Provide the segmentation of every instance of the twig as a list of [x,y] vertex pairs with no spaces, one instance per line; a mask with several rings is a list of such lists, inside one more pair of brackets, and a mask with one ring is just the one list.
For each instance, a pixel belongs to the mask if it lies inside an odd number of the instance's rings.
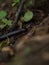
[[46,18],[45,17],[43,21],[41,21],[40,25],[44,24],[42,23],[47,23],[49,20],[49,14]]
[[16,16],[12,26],[12,30],[16,27],[19,19],[22,8],[24,4],[25,0],[21,0],[21,2],[19,8],[17,13],[16,11]]

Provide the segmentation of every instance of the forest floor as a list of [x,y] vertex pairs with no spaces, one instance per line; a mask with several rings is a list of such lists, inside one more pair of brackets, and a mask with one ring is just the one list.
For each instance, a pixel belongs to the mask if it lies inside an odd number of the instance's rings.
[[[13,36],[12,37],[7,39],[6,41],[6,43],[8,39],[8,44],[11,45],[12,44],[16,51],[14,55],[15,56],[10,59],[9,57],[10,60],[5,63],[5,65],[49,65],[49,44],[46,43],[49,43],[48,39],[49,41],[49,5],[48,4],[46,5],[45,3],[45,5],[38,7],[29,7],[28,9],[32,11],[34,14],[33,18],[28,22],[24,22],[22,25],[20,22],[19,26],[20,25],[19,29],[20,27],[23,28],[27,28],[28,30],[22,33],[19,33],[17,36],[17,34]],[[12,6],[12,0],[7,0],[4,2],[0,2],[0,11],[3,10],[4,10],[8,13],[6,17],[8,19],[14,21],[15,19],[15,15],[17,12],[17,8],[19,7],[20,3],[19,4],[19,5],[18,4],[16,8],[16,6]],[[11,31],[11,26],[7,28],[5,27],[4,29],[0,29],[0,36],[4,35],[5,34],[6,34]],[[21,14],[22,12],[21,17],[24,13],[24,7],[23,10],[22,9]],[[18,27],[16,27],[16,30],[18,30]],[[2,41],[3,43],[5,42],[3,41]]]

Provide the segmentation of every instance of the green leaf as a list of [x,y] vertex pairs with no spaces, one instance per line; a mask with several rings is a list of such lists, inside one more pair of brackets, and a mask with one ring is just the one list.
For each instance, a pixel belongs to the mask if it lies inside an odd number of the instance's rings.
[[2,44],[4,43],[0,42],[0,52],[2,49]]
[[32,5],[32,0],[30,0],[28,4],[28,5]]
[[17,4],[18,2],[19,4],[20,0],[13,0],[13,2]]
[[21,1],[19,0],[13,0],[12,6],[14,6]]
[[0,29],[3,29],[6,25],[5,24],[1,24],[0,27]]
[[26,22],[30,21],[33,17],[33,12],[31,11],[27,11],[24,15],[24,21]]
[[16,4],[17,3],[12,3],[12,6],[15,6]]
[[2,10],[1,12],[0,10],[0,19],[2,19],[7,16],[7,12]]
[[3,43],[1,41],[0,43],[0,47],[1,47]]
[[26,5],[24,6],[30,7],[35,5],[35,0],[27,0]]
[[3,23],[4,23],[9,26],[13,25],[12,24],[12,20],[2,19]]

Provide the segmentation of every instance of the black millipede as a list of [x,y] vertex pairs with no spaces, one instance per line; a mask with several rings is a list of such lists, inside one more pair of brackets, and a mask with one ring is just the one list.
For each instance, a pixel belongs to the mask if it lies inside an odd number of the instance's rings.
[[0,36],[0,41],[2,41],[6,39],[7,37],[11,37],[12,36],[17,35],[26,31],[26,29],[19,29],[16,31],[10,32],[4,35]]

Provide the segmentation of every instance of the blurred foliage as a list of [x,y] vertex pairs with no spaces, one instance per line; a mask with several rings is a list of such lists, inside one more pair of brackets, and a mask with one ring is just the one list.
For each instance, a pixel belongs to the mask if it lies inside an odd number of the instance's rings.
[[5,17],[7,16],[7,12],[3,10],[1,10],[0,13],[0,28],[2,29],[6,26],[11,26],[12,24],[12,20],[9,20]]
[[12,6],[14,6],[20,2],[20,0],[13,0]]
[[24,16],[24,20],[25,22],[30,21],[33,17],[33,12],[28,10],[29,11],[25,12]]
[[0,43],[0,51],[1,51],[3,47],[8,46],[10,42],[9,38],[7,38],[7,39],[1,42]]
[[26,56],[30,54],[31,53],[31,49],[29,47],[25,47],[23,51],[23,54]]

